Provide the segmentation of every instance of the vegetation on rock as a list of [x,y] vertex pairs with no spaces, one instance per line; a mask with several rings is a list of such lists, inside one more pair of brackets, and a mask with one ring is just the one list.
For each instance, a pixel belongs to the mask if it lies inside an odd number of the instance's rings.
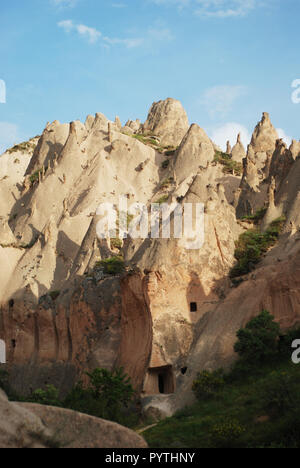
[[281,217],[273,221],[265,232],[263,233],[258,230],[250,230],[242,234],[236,244],[235,256],[237,263],[232,269],[230,273],[231,278],[233,278],[244,275],[252,271],[268,250],[275,245],[284,226],[285,218]]
[[[300,337],[300,328],[279,335],[279,326],[267,311],[263,311],[259,316],[249,322],[246,327],[237,333],[238,339],[236,347],[239,348],[238,344],[245,343],[244,333],[251,331],[251,338],[246,337],[248,352],[241,357],[227,373],[223,373],[224,384],[208,398],[199,397],[197,403],[178,412],[172,417],[162,421],[156,426],[143,433],[150,447],[161,448],[300,448],[300,425],[299,421],[300,411],[300,377],[298,367],[290,361],[291,345],[294,337]],[[207,376],[204,380],[212,384],[215,380],[215,372],[207,372]],[[273,353],[267,351],[269,342]]]
[[223,152],[217,151],[215,153],[214,162],[218,163],[224,166],[223,171],[226,174],[232,174],[237,176],[241,176],[242,174],[243,168],[242,164],[233,160],[231,155]]

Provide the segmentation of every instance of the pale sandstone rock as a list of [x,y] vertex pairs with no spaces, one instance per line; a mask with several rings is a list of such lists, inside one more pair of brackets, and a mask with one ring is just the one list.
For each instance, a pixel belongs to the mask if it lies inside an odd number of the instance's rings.
[[169,98],[167,99],[153,104],[149,112],[148,117],[143,126],[143,133],[148,134],[154,134],[160,138],[161,145],[166,146],[178,146],[189,128],[188,118],[186,113],[180,102],[174,99]]
[[[119,131],[116,125],[101,114],[87,118],[85,125],[75,122],[63,128],[55,122],[52,138],[65,132],[60,150],[38,182],[30,186],[20,174],[15,180],[24,190],[14,189],[15,199],[0,208],[2,236],[10,245],[0,248],[1,263],[6,265],[0,284],[1,309],[0,336],[7,344],[7,354],[11,372],[11,382],[20,393],[39,387],[47,380],[66,392],[85,371],[98,367],[111,368],[117,364],[123,365],[132,378],[135,387],[146,395],[148,408],[157,406],[168,415],[189,400],[191,383],[196,371],[232,363],[235,333],[245,321],[258,313],[263,304],[287,327],[298,319],[297,277],[299,250],[299,190],[300,170],[297,141],[288,149],[278,139],[266,113],[255,131],[245,159],[243,179],[238,190],[239,178],[224,174],[221,164],[212,164],[216,147],[199,126],[193,125],[189,128],[181,108],[171,100],[170,109],[166,100],[154,106],[147,122],[151,128],[156,126],[158,137],[179,135],[178,129],[186,127],[178,142],[181,146],[174,154],[167,156]],[[165,194],[172,201],[205,203],[205,242],[200,250],[186,250],[185,240],[126,239],[124,250],[130,274],[114,278],[104,277],[102,272],[93,272],[96,261],[112,256],[109,239],[96,240],[97,206],[103,201],[117,205],[120,194],[129,200],[148,203]],[[235,241],[245,227],[237,221],[233,204],[239,194],[238,213],[254,212],[269,202],[265,223],[283,214],[287,217],[284,235],[278,247],[269,252],[257,272],[258,282],[251,278],[236,289],[231,289],[228,273],[234,262]],[[44,145],[52,126],[48,126],[32,161],[34,168],[41,168],[45,162]],[[8,178],[3,186],[3,198],[8,197],[12,184]],[[163,379],[164,391],[173,395],[159,397],[159,379]],[[54,302],[48,292],[60,290],[60,295]],[[161,170],[166,157],[170,158],[169,168]],[[139,132],[137,123],[127,128]],[[15,167],[10,167],[7,174],[10,178]],[[197,305],[197,311],[191,312],[192,304]],[[280,277],[281,264],[286,275]],[[20,251],[20,244],[30,247]],[[110,142],[107,136],[110,123]],[[7,222],[14,213],[14,220]]]
[[177,182],[180,183],[192,174],[196,174],[200,166],[206,167],[208,163],[213,161],[215,153],[213,146],[209,138],[204,131],[204,130],[194,123],[189,129],[186,135],[185,135],[177,152],[174,170]]
[[231,153],[233,161],[242,162],[243,160],[246,156],[246,152],[244,147],[241,141],[241,136],[242,135],[238,134],[236,143],[233,147]]

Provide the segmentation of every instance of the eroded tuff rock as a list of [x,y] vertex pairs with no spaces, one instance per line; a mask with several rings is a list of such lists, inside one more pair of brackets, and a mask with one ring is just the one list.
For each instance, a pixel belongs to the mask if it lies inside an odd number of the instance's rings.
[[148,115],[147,119],[142,128],[144,134],[154,134],[160,137],[160,143],[164,146],[178,146],[189,128],[189,124],[187,115],[180,102],[174,99],[169,98],[167,99],[153,104]]
[[267,181],[269,177],[269,171],[272,157],[276,147],[276,143],[279,137],[276,130],[270,120],[269,114],[264,112],[261,120],[257,125],[253,133],[250,145],[249,145],[246,157],[244,161],[244,168],[243,175],[240,187],[240,193],[237,208],[237,215],[240,217],[254,213],[267,202],[267,198],[268,188]]
[[241,141],[241,136],[242,135],[238,134],[236,143],[233,147],[231,151],[232,159],[237,162],[242,162],[243,160],[246,156],[246,152],[243,144]]
[[215,151],[210,140],[204,131],[204,130],[194,123],[189,129],[183,139],[177,152],[174,169],[176,180],[179,184],[181,183],[190,176],[196,174],[201,166],[206,168],[208,164],[214,159]]
[[[1,177],[8,176],[0,187],[10,203],[0,205],[1,264],[7,266],[1,271],[0,294],[0,338],[6,342],[8,367],[13,388],[24,394],[51,382],[65,394],[85,371],[98,367],[124,366],[138,391],[143,393],[145,408],[157,408],[166,414],[191,401],[190,387],[195,374],[201,369],[219,367],[232,361],[236,331],[265,305],[285,327],[298,321],[299,303],[297,282],[300,220],[299,213],[300,143],[294,141],[289,149],[279,139],[266,113],[256,128],[244,162],[243,178],[223,173],[224,166],[214,161],[216,146],[198,125],[189,126],[185,112],[177,101],[170,99],[153,104],[144,128],[139,121],[129,121],[122,129],[119,120],[111,122],[102,113],[87,117],[85,124],[74,122],[65,126],[56,122],[46,127],[33,156],[26,153],[19,173],[10,181],[14,167],[6,154],[0,169]],[[204,237],[200,248],[191,248],[192,235],[166,239],[126,239],[123,245],[114,245],[108,234],[102,239],[97,238],[97,224],[102,217],[96,212],[100,203],[111,203],[119,213],[119,196],[128,200],[128,208],[135,202],[159,202],[204,204]],[[280,216],[287,217],[284,232],[277,247],[269,251],[255,273],[250,273],[236,289],[227,275],[234,264],[235,240],[248,227],[236,218],[268,206],[261,229]],[[98,262],[120,253],[124,253],[126,270],[114,277],[104,274]],[[160,146],[141,142],[131,134],[144,132],[155,135]],[[241,161],[244,151],[239,137],[232,151],[233,159]],[[172,223],[176,214],[173,206],[170,216]],[[286,277],[279,278],[282,266]],[[54,151],[54,142],[61,143]],[[163,146],[171,146],[168,152]]]

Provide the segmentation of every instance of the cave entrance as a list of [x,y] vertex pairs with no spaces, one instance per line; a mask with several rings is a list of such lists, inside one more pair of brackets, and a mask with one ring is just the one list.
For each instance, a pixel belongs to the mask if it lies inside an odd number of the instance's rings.
[[150,368],[147,375],[144,389],[145,393],[150,394],[170,394],[174,393],[175,389],[175,383],[173,369],[171,365],[167,366],[154,368]]

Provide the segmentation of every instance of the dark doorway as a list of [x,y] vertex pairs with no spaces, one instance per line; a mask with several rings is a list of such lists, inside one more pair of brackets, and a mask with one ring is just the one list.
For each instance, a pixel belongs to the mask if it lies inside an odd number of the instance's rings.
[[163,374],[159,374],[158,379],[159,389],[159,393],[164,394],[165,392],[165,387],[164,376]]
[[173,372],[172,366],[170,365],[154,368],[149,369],[148,372],[144,389],[147,394],[170,394],[174,393],[175,389],[175,378]]
[[198,308],[197,310],[197,303],[195,302],[191,302],[190,305],[190,312],[197,312]]

